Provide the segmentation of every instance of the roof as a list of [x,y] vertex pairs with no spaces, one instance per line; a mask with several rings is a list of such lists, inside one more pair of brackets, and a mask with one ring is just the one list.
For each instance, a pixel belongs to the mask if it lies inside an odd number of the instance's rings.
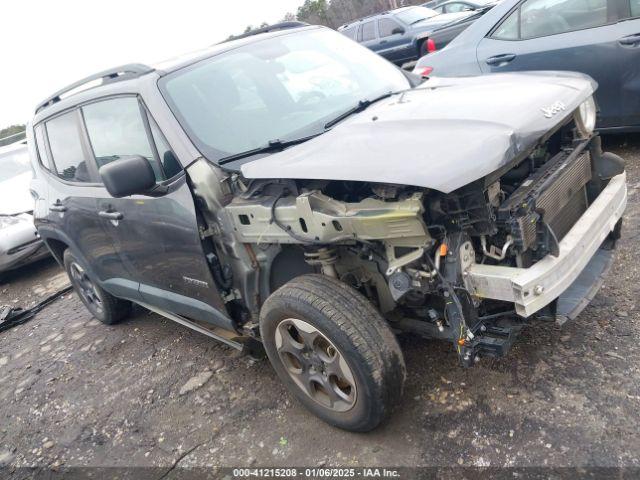
[[372,14],[352,21],[343,25],[337,29],[340,30],[344,29],[364,21],[370,19],[380,16],[398,13],[399,12],[415,7],[416,6],[407,6],[405,7],[400,7],[396,9],[383,11]]
[[[162,76],[198,62],[205,59],[234,49],[244,45],[253,43],[269,38],[290,34],[294,31],[309,30],[324,28],[319,26],[310,26],[301,22],[284,22],[283,24],[279,24],[252,31],[235,38],[210,46],[210,47],[167,60],[154,66],[149,66],[141,64],[131,64],[115,67],[92,75],[73,83],[54,93],[38,104],[35,112],[37,118],[44,115],[38,115],[54,105],[61,107],[76,103],[71,100],[67,103],[65,100],[74,96],[79,93],[94,89],[98,92],[108,85],[135,80],[153,72]],[[59,111],[60,107],[54,110]]]

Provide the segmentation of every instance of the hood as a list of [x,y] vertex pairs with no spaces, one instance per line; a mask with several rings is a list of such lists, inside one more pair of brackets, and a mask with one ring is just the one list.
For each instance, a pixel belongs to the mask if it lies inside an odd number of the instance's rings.
[[462,12],[448,13],[440,14],[430,18],[425,19],[410,26],[415,30],[432,30],[452,23],[456,23],[478,13],[474,11],[464,11]]
[[[363,181],[412,185],[448,193],[487,175],[507,164],[519,154],[530,150],[543,135],[571,115],[576,108],[595,91],[597,84],[587,75],[567,72],[531,72],[460,78],[432,78],[418,87],[376,103],[361,113],[350,117],[326,133],[297,146],[242,165],[241,169],[245,178],[276,178]],[[542,109],[552,106],[561,101],[565,108],[550,118],[546,117]]]
[[0,183],[0,215],[13,215],[25,212],[33,211],[34,207],[34,200],[31,195],[29,190],[32,173],[28,171],[4,181]]

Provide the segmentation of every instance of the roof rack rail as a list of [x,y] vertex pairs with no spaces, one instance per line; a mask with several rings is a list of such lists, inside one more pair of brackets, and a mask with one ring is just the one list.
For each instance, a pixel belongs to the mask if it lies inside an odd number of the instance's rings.
[[251,30],[247,32],[236,36],[232,36],[228,39],[221,43],[224,43],[230,41],[244,38],[259,34],[302,27],[310,25],[308,23],[297,21],[286,21],[256,29]]
[[45,100],[39,103],[35,111],[37,113],[50,106],[60,101],[62,96],[84,85],[97,80],[102,80],[101,85],[120,80],[135,78],[155,70],[148,66],[141,64],[128,64],[121,66],[115,67],[95,74],[78,81],[56,92]]
[[384,11],[373,13],[353,20],[337,28],[342,28],[347,27],[370,18],[391,13],[391,10],[384,10]]

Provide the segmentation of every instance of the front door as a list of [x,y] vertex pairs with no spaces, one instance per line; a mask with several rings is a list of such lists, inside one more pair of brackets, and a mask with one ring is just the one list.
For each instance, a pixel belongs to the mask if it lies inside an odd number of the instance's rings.
[[122,274],[139,283],[139,292],[143,303],[195,320],[206,321],[228,329],[233,327],[232,322],[226,317],[225,308],[210,272],[201,242],[193,199],[186,176],[158,128],[136,96],[121,96],[95,102],[81,107],[86,131],[98,169],[103,165],[134,155],[141,155],[149,160],[154,170],[161,192],[153,196],[139,195],[123,198],[112,198],[103,186],[97,202],[95,214],[100,218],[103,230],[112,240],[119,255],[122,266]]
[[378,20],[378,29],[380,40],[380,49],[378,53],[392,62],[400,62],[417,56],[417,51],[414,49],[412,40],[405,28],[392,18],[385,17]]
[[491,34],[480,42],[477,49],[478,61],[483,72],[491,73],[511,71],[546,70],[575,71],[588,74],[598,82],[599,86],[596,96],[600,109],[599,127],[603,128],[618,124],[621,106],[620,95],[622,65],[619,56],[619,43],[618,8],[615,4],[616,0],[526,0],[503,21]]

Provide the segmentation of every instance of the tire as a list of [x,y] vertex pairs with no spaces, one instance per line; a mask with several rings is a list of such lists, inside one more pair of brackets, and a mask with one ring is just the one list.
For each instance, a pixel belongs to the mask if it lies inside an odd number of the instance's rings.
[[260,332],[267,355],[279,378],[307,409],[331,425],[350,431],[364,432],[372,430],[385,420],[401,398],[406,374],[404,359],[396,338],[382,316],[366,298],[349,286],[335,279],[321,275],[311,274],[297,277],[277,290],[265,302],[260,313]]
[[429,53],[427,43],[428,39],[425,39],[419,44],[418,49],[418,58],[421,58]]
[[116,324],[125,318],[131,313],[132,307],[131,302],[119,299],[113,296],[105,291],[91,279],[74,255],[68,249],[64,251],[63,261],[66,272],[75,291],[84,305],[94,317],[103,323],[109,325]]

